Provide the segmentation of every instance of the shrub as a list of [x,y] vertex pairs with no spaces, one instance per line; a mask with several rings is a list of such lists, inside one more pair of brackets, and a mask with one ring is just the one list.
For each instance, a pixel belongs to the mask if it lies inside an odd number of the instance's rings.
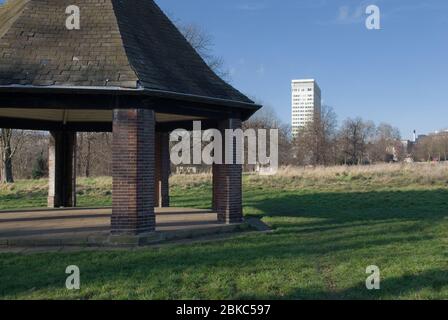
[[39,179],[45,177],[47,173],[47,163],[44,157],[43,152],[42,150],[37,157],[34,164],[32,172],[32,178],[35,179]]

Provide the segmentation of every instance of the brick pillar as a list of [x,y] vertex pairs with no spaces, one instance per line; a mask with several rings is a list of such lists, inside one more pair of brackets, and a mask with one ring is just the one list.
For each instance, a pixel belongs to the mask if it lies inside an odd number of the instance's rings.
[[236,164],[224,164],[225,158],[225,153],[231,152],[235,161],[236,157],[236,143],[233,143],[233,148],[230,148],[230,143],[225,143],[225,129],[236,129],[241,128],[241,120],[237,119],[229,119],[219,123],[219,129],[222,133],[223,141],[223,164],[214,164],[212,169],[213,173],[213,208],[218,214],[218,221],[226,223],[239,223],[243,221],[242,204],[242,165]]
[[76,207],[76,134],[75,132],[61,131],[50,132],[49,147],[49,186],[47,203],[49,208],[70,207]]
[[155,164],[154,154],[155,148],[155,114],[153,110],[139,109],[115,109],[113,117],[112,175],[113,179],[113,205],[111,223],[111,231],[115,234],[131,234],[135,235],[155,231],[154,196],[154,184],[155,178],[154,174]]
[[168,133],[156,132],[155,157],[155,164],[156,168],[155,173],[155,207],[169,207],[169,187],[170,165],[169,135]]
[[217,212],[218,208],[218,203],[217,205],[218,200],[216,197],[216,193],[218,189],[218,181],[217,176],[218,178],[219,169],[217,164],[213,164],[212,167],[212,210],[215,212]]

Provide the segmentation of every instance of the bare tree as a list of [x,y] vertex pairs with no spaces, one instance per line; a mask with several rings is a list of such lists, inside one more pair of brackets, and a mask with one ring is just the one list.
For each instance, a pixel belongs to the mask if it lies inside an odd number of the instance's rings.
[[0,154],[1,152],[2,170],[2,182],[7,183],[14,183],[13,170],[13,160],[16,153],[22,145],[24,136],[24,130],[18,130],[8,129],[2,128],[0,137],[1,143]]
[[[291,149],[290,129],[289,125],[283,123],[278,117],[274,109],[270,106],[266,105],[256,113],[247,121],[243,123],[243,129],[252,129],[256,130],[261,129],[265,129],[269,131],[271,129],[278,129],[278,139],[279,165],[287,165],[291,163],[293,155]],[[269,139],[267,139],[267,150],[270,150]],[[247,149],[245,152],[247,153]],[[261,102],[258,103],[262,104]]]
[[316,117],[309,125],[301,129],[294,140],[296,163],[304,165],[308,164],[313,165],[327,165],[334,164],[336,160],[336,152],[335,143],[337,124],[337,117],[332,107],[326,105],[322,106],[320,117]]
[[374,140],[370,146],[370,157],[372,161],[379,162],[388,162],[398,160],[399,156],[399,149],[401,144],[400,142],[401,136],[398,128],[396,128],[389,124],[385,123],[381,123],[376,129]]
[[85,132],[79,132],[78,135],[77,151],[78,155],[77,166],[77,170],[78,174],[84,173],[84,177],[90,177],[91,173],[92,151],[92,143],[95,138],[95,133]]
[[48,169],[47,170],[48,148],[49,136],[47,132],[39,131],[23,131],[22,146],[17,151],[14,157],[14,169],[13,167],[14,178],[25,179],[29,179],[33,177],[33,170],[39,160],[43,159],[45,163],[44,173],[46,174]]
[[418,140],[418,141],[414,149],[414,156],[415,160],[420,161],[431,161],[435,160],[440,161],[448,161],[448,132],[442,132],[437,134],[433,134]]
[[77,172],[78,174],[86,177],[102,175],[110,175],[111,157],[111,140],[112,138],[110,133],[99,133],[84,132],[78,133],[77,146]]
[[229,80],[230,75],[228,71],[224,67],[224,61],[222,57],[217,56],[213,54],[213,50],[214,44],[213,37],[208,33],[201,27],[195,24],[185,24],[178,22],[177,24],[178,28],[187,40],[196,51],[216,74],[225,80]]
[[360,164],[371,161],[367,153],[367,146],[370,141],[371,143],[375,130],[375,126],[373,122],[369,121],[365,121],[360,118],[353,119],[349,118],[344,121],[344,122],[340,130],[338,139],[340,151],[344,164]]

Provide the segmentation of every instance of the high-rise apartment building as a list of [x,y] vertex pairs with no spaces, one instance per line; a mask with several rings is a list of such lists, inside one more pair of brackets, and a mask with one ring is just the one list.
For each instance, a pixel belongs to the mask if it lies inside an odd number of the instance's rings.
[[299,130],[305,127],[316,119],[319,119],[321,115],[321,90],[314,79],[305,79],[301,80],[292,80],[292,130],[293,136],[296,136]]

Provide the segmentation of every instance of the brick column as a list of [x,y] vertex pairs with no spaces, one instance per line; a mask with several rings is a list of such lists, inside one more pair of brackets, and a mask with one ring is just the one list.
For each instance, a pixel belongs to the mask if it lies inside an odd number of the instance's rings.
[[213,173],[213,208],[218,214],[218,221],[225,223],[239,223],[243,221],[242,204],[242,165],[236,164],[224,164],[226,152],[230,152],[236,160],[236,143],[233,143],[233,148],[230,148],[230,143],[225,143],[225,129],[236,129],[241,128],[241,120],[237,119],[229,119],[219,123],[219,129],[222,133],[223,139],[223,164],[214,164],[212,169]]
[[155,114],[153,110],[139,109],[115,109],[113,117],[112,175],[113,179],[113,205],[111,223],[111,231],[115,234],[130,234],[135,235],[155,231],[154,196],[154,184],[155,178],[154,173],[155,165],[154,161],[155,139]]
[[76,201],[76,132],[58,131],[50,131],[49,148],[49,158],[48,162],[49,170],[49,186],[47,203],[49,208],[70,207],[76,207]]
[[212,167],[212,210],[215,212],[217,212],[218,208],[218,203],[217,205],[218,200],[216,196],[216,193],[218,189],[218,179],[217,179],[219,172],[219,168],[217,164],[213,164]]
[[169,135],[169,133],[161,132],[156,132],[155,157],[155,164],[156,168],[155,173],[155,207],[169,207],[169,187],[170,165]]

